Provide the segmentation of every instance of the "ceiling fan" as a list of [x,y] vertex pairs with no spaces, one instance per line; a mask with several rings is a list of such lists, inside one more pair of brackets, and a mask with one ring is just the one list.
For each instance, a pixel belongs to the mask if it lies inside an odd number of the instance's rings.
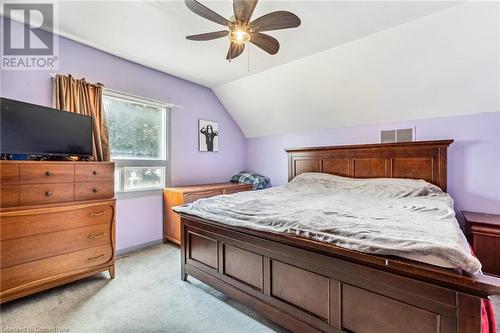
[[258,0],[233,0],[233,5],[234,17],[227,19],[213,11],[196,0],[185,0],[186,6],[194,13],[204,18],[227,27],[227,29],[219,31],[187,36],[186,40],[205,41],[229,36],[230,44],[226,59],[230,61],[243,53],[246,43],[250,42],[272,55],[276,54],[279,50],[280,45],[277,39],[261,32],[266,31],[293,28],[298,27],[301,23],[300,19],[293,13],[286,11],[277,11],[269,13],[251,21],[251,17],[257,4]]

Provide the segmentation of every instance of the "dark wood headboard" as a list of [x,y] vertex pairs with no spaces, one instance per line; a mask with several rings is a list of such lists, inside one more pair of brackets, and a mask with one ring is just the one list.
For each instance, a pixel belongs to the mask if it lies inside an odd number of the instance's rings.
[[304,172],[319,172],[357,178],[400,178],[423,179],[438,186],[445,192],[447,185],[447,148],[454,140],[440,140],[438,141],[423,141],[385,144],[369,144],[285,149],[288,155],[289,180]]

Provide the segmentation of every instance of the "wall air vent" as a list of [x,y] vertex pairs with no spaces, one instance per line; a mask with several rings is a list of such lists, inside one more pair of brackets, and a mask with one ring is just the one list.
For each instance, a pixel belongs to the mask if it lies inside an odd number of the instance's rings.
[[396,131],[394,130],[382,130],[381,133],[381,143],[391,143],[396,142]]
[[415,140],[413,128],[409,128],[407,129],[385,130],[381,130],[381,143],[407,142],[413,141]]

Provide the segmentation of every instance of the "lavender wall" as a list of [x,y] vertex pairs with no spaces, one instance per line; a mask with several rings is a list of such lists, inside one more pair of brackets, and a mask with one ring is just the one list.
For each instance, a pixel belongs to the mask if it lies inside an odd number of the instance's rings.
[[[172,111],[171,124],[171,185],[177,185],[228,181],[233,174],[245,168],[245,137],[210,89],[122,59],[70,40],[59,37],[59,72],[65,74],[69,73],[78,78],[83,76],[90,82],[99,82],[112,89],[166,102],[173,103],[183,107]],[[122,249],[162,238],[162,198],[158,195],[139,199],[117,200],[117,248]],[[1,96],[47,106],[51,106],[51,80],[47,71],[1,71],[0,91]],[[219,152],[215,153],[198,152],[197,123],[199,118],[219,121],[220,139]]]
[[274,186],[285,184],[287,180],[287,160],[284,148],[294,147],[349,144],[379,142],[380,130],[385,129],[405,128],[416,127],[417,140],[452,139],[456,140],[449,149],[448,162],[448,190],[455,200],[455,205],[457,212],[462,209],[495,213],[500,213],[500,112],[475,115],[402,122],[323,130],[309,132],[247,139],[247,165],[249,169],[266,175],[270,177]]

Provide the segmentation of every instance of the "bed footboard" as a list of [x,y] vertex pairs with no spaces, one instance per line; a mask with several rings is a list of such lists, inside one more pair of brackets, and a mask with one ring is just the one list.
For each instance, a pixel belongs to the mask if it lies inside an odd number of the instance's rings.
[[225,228],[202,220],[183,215],[182,220],[182,279],[192,276],[259,312],[273,321],[294,332],[339,332],[345,330],[355,332],[457,332],[462,333],[481,332],[481,297],[476,295],[388,272],[372,267],[301,248]]

